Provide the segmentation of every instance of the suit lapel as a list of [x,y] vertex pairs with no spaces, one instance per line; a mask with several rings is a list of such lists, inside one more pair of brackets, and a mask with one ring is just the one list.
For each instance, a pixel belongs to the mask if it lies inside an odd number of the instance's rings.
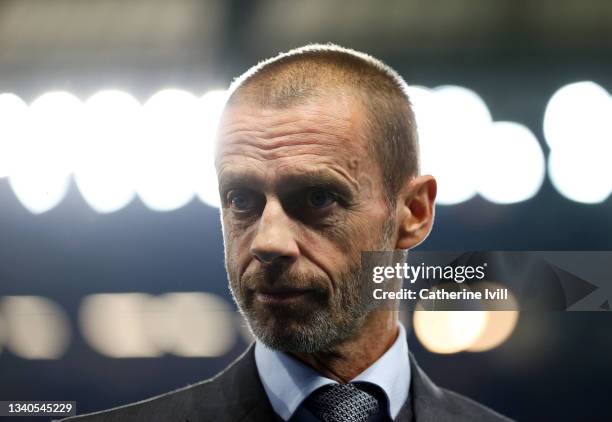
[[409,399],[400,412],[396,420],[400,421],[433,422],[453,420],[453,415],[448,410],[444,402],[441,389],[434,384],[418,365],[412,353],[409,353],[409,357],[411,369],[411,383]]
[[265,420],[270,421],[275,420],[275,416],[257,372],[254,356],[254,344],[251,344],[244,353],[233,362],[229,367],[214,378],[211,383],[216,393],[216,403],[208,403],[209,408],[216,408],[217,420],[230,421],[252,422]]
[[278,421],[282,421],[274,412],[271,407],[266,396],[256,405],[239,421],[243,422]]

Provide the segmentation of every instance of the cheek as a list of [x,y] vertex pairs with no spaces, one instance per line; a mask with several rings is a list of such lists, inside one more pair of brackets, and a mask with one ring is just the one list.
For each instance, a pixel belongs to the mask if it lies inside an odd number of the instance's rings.
[[383,222],[386,214],[368,206],[364,206],[355,211],[344,214],[343,218],[338,218],[330,228],[325,235],[328,239],[336,244],[338,248],[344,252],[359,251],[366,249],[375,243],[380,233]]
[[355,230],[352,226],[352,218],[348,217],[342,219],[338,219],[326,230],[322,234],[326,241],[332,244],[335,251],[340,254],[345,255],[352,251],[354,244],[353,239]]
[[352,215],[340,218],[323,231],[314,234],[310,232],[310,236],[306,237],[308,243],[312,245],[316,245],[313,254],[315,260],[331,274],[336,274],[342,273],[353,267],[357,263],[361,262],[361,250],[368,250],[371,236],[376,234],[374,222],[368,222],[368,219]]
[[236,224],[228,218],[224,217],[223,220],[223,234],[224,240],[225,258],[229,268],[235,271],[236,269],[241,268],[241,263],[250,256],[249,232],[239,225]]

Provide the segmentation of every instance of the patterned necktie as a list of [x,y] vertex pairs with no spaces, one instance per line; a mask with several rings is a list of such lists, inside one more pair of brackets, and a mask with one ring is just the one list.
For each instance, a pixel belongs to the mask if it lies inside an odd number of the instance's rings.
[[325,386],[315,391],[307,400],[306,406],[313,414],[325,422],[366,422],[370,416],[377,413],[379,408],[379,404],[375,397],[366,392],[359,389],[353,384],[338,384]]

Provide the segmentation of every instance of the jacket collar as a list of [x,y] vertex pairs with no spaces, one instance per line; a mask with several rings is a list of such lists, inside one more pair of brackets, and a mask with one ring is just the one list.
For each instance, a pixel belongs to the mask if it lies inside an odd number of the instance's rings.
[[208,407],[217,407],[221,410],[217,414],[223,415],[223,420],[231,421],[252,422],[264,420],[273,421],[276,417],[268,400],[257,372],[254,356],[254,342],[242,354],[223,371],[215,376],[211,381],[211,385],[216,389],[220,397],[217,403],[208,403]]
[[[248,346],[247,350],[222,372],[211,380],[224,398],[216,404],[208,403],[213,407],[218,406],[223,408],[228,420],[244,422],[254,422],[264,420],[279,420],[272,408],[258,374],[255,362],[254,351],[254,342]],[[453,414],[445,403],[443,391],[433,383],[418,365],[413,355],[409,351],[409,359],[411,370],[411,381],[409,398],[404,405],[395,421],[406,421],[431,422],[443,420],[453,420]]]
[[415,420],[419,422],[428,422],[454,420],[456,416],[449,409],[444,397],[444,392],[436,385],[431,380],[419,366],[411,352],[410,354],[411,375],[410,400],[406,404],[398,416],[397,421],[410,421]]

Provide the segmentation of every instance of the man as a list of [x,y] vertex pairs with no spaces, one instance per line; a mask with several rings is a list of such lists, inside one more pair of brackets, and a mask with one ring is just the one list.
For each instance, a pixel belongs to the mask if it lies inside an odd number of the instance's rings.
[[408,352],[405,329],[398,322],[396,309],[375,307],[370,285],[362,276],[361,251],[407,251],[426,239],[433,225],[436,182],[432,176],[420,176],[415,120],[402,78],[391,69],[370,56],[333,45],[312,45],[285,53],[257,65],[233,83],[219,128],[216,162],[221,200],[226,265],[231,292],[257,340],[227,369],[212,379],[145,401],[86,416],[81,420],[110,421],[136,420],[151,421],[367,421],[500,421],[508,419],[459,395],[434,386]]

